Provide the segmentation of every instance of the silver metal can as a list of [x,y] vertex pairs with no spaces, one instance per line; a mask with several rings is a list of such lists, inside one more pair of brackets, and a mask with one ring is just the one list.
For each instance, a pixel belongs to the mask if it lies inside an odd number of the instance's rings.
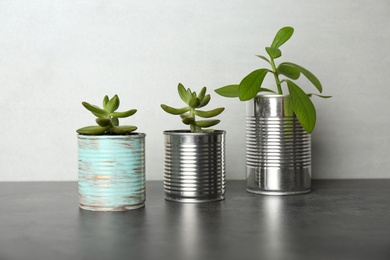
[[164,131],[165,141],[164,186],[166,200],[178,202],[187,202],[194,203],[218,201],[224,199],[226,178],[225,169],[225,131],[217,130],[213,132],[201,133],[194,133],[184,130],[175,130],[171,131]]
[[246,153],[247,175],[247,191],[252,193],[270,195],[290,195],[308,193],[311,189],[311,136],[303,128],[293,113],[290,104],[290,99],[288,95],[259,95],[252,100],[247,102],[246,133]]

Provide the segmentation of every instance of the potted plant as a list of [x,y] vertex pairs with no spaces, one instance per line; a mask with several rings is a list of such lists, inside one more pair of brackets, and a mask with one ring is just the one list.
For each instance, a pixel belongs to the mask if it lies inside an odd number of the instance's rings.
[[119,125],[119,118],[125,118],[134,114],[138,110],[134,109],[123,112],[116,112],[120,104],[119,96],[115,95],[110,99],[106,95],[103,100],[103,108],[90,104],[86,102],[82,102],[83,106],[95,116],[97,125],[84,127],[77,130],[78,136],[78,184],[80,208],[88,210],[99,211],[124,211],[143,207],[145,202],[145,134],[133,132],[138,128],[130,125]]
[[[298,194],[310,192],[311,186],[311,134],[314,129],[316,121],[316,110],[309,96],[317,94],[307,93],[294,82],[303,74],[321,94],[322,86],[316,76],[302,66],[289,62],[283,62],[278,65],[274,61],[282,56],[280,48],[291,37],[294,31],[293,27],[284,27],[278,31],[270,47],[265,48],[269,57],[257,55],[268,64],[270,68],[260,68],[250,73],[242,79],[240,83],[227,86],[214,90],[219,94],[225,97],[237,97],[242,101],[247,101],[246,146],[247,181],[247,191],[253,193],[275,195],[281,195]],[[270,74],[275,78],[276,91],[262,86],[265,76]],[[287,85],[287,93],[283,92],[283,85]],[[329,96],[316,95],[327,99]],[[266,92],[272,94],[264,94]]]
[[165,157],[164,180],[165,197],[167,201],[184,202],[191,202],[196,203],[224,200],[225,188],[225,131],[219,130],[204,129],[218,124],[220,120],[213,119],[197,120],[197,116],[204,118],[210,118],[218,115],[223,112],[224,108],[222,107],[207,111],[198,110],[208,104],[210,100],[210,95],[206,93],[206,87],[203,87],[199,93],[193,92],[189,89],[185,89],[183,85],[178,83],[178,92],[181,99],[185,102],[186,106],[179,108],[175,108],[162,104],[161,107],[166,112],[175,115],[180,115],[183,123],[189,126],[190,130],[172,130],[164,131],[165,141]]

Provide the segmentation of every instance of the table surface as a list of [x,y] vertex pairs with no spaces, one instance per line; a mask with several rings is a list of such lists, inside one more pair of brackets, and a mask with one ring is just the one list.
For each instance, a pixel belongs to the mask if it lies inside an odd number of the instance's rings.
[[94,212],[78,209],[77,182],[52,182],[0,183],[0,259],[30,259],[203,259],[378,259],[390,259],[390,180],[313,180],[312,192],[306,195],[288,196],[265,196],[246,193],[244,181],[228,181],[225,201],[203,204],[184,204],[165,201],[162,181],[147,182],[147,198],[145,208],[126,212]]

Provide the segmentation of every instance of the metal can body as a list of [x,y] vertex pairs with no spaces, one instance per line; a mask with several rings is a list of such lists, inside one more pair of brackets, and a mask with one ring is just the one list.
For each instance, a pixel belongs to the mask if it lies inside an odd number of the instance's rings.
[[165,141],[165,156],[164,179],[165,199],[171,201],[196,203],[218,201],[224,199],[226,178],[225,169],[225,131],[215,130],[217,131],[206,133],[193,133],[183,130],[179,131],[164,131]]
[[311,186],[311,136],[302,127],[292,111],[288,95],[260,95],[247,103],[246,134],[246,153],[247,175],[247,191],[253,193],[269,195],[288,195],[301,194],[310,192]]
[[124,211],[143,207],[145,202],[145,134],[139,133],[128,135],[103,135],[99,136],[87,135],[78,135],[78,184],[80,208],[88,210],[99,211]]

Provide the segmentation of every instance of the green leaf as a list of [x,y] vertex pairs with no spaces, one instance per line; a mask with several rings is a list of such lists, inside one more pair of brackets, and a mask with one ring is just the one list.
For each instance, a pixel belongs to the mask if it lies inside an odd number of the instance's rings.
[[311,72],[299,65],[289,62],[285,62],[281,64],[283,64],[291,66],[299,70],[318,90],[321,94],[322,92],[322,86],[320,82]]
[[98,118],[95,120],[98,125],[104,127],[108,126],[111,122],[110,118]]
[[75,131],[78,132],[76,133],[87,135],[98,135],[103,134],[109,129],[108,125],[107,127],[95,126],[89,126],[81,128]]
[[282,55],[281,51],[277,48],[271,47],[266,47],[266,50],[268,54],[269,54],[272,59],[274,59],[278,58]]
[[255,55],[258,57],[264,60],[270,64],[271,64],[270,60],[266,57],[261,55]]
[[197,107],[200,108],[206,106],[209,102],[211,98],[210,94],[207,94],[201,102],[199,106]]
[[109,114],[104,110],[94,105],[92,105],[86,102],[82,102],[82,105],[88,110],[94,114],[95,116],[100,117],[107,115]]
[[127,111],[121,112],[115,112],[111,113],[111,115],[119,118],[125,118],[131,116],[137,112],[137,110],[136,109],[132,109]]
[[293,34],[294,30],[292,27],[283,27],[285,28],[281,28],[276,35],[271,46],[271,47],[275,48],[279,48],[281,46],[287,41],[290,39]]
[[261,86],[262,83],[266,75],[269,71],[268,69],[259,69],[254,71],[249,74],[240,82],[239,87],[239,97],[241,101],[244,101],[249,100],[255,97],[260,90]]
[[204,118],[208,118],[216,116],[222,113],[225,109],[226,108],[220,107],[222,108],[218,108],[208,111],[204,111],[196,110],[195,113],[197,115]]
[[113,126],[119,126],[119,121],[118,117],[115,117],[115,116],[111,118],[111,122]]
[[314,106],[310,99],[304,91],[298,86],[293,82],[287,79],[287,83],[290,95],[292,108],[298,120],[302,126],[308,133],[312,133],[314,129],[316,122],[316,111]]
[[182,99],[187,105],[189,101],[192,97],[191,93],[188,92],[180,82],[178,85],[178,92],[181,99]]
[[284,107],[283,105],[284,115],[287,116],[294,116],[294,113],[291,102],[291,97],[289,96],[285,98]]
[[278,66],[277,71],[277,73],[280,74],[284,75],[290,78],[295,80],[299,78],[300,76],[300,70],[290,65],[283,63],[282,63]]
[[196,108],[201,104],[200,100],[196,97],[194,97],[190,99],[189,103],[188,103],[191,108]]
[[279,94],[278,93],[270,89],[266,88],[260,88],[259,92],[270,92],[275,94]]
[[185,117],[187,118],[182,118],[182,122],[187,125],[189,125],[193,123],[194,123],[194,118],[192,117]]
[[239,85],[235,84],[233,85],[229,85],[216,89],[215,92],[220,95],[225,97],[234,98],[239,97]]
[[202,101],[204,99],[207,88],[205,87],[203,87],[198,95],[199,100]]
[[161,103],[161,108],[166,112],[171,114],[176,115],[182,114],[189,111],[191,109],[188,107],[179,108],[175,108],[162,104]]
[[319,95],[317,94],[312,93],[308,93],[306,94],[310,97],[314,95],[315,96],[316,96],[327,99],[328,98],[332,98],[332,96]]
[[196,126],[201,127],[210,127],[215,125],[219,123],[221,121],[219,120],[199,120],[201,121],[197,121],[195,122]]
[[103,100],[103,108],[106,109],[106,106],[109,100],[109,97],[106,95]]
[[116,126],[112,128],[112,132],[116,134],[127,134],[132,132],[136,130],[138,128],[135,126],[128,125],[124,125],[122,126]]
[[120,101],[118,96],[117,95],[113,95],[115,96],[108,101],[106,106],[105,109],[107,112],[111,113],[118,109],[119,105],[120,105]]

